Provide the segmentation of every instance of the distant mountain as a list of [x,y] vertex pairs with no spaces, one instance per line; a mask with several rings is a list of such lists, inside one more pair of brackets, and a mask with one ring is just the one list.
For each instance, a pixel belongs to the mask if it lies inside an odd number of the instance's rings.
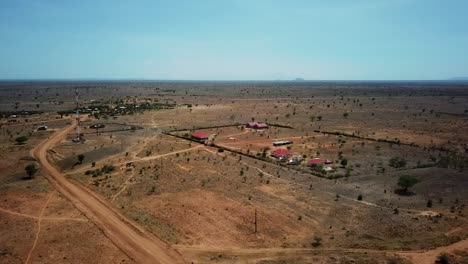
[[463,81],[468,81],[468,77],[453,77],[448,80]]
[[295,78],[294,81],[306,81],[302,78]]

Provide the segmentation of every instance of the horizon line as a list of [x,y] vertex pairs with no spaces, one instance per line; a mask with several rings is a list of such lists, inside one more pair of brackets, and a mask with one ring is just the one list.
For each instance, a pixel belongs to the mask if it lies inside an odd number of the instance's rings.
[[304,82],[468,82],[468,77],[452,77],[454,78],[440,79],[305,79],[301,78],[289,79],[161,79],[139,78],[0,78],[0,82],[4,82],[11,81],[15,82],[24,81],[35,81],[39,82],[44,81],[111,81],[132,81],[155,82],[295,82],[299,83]]

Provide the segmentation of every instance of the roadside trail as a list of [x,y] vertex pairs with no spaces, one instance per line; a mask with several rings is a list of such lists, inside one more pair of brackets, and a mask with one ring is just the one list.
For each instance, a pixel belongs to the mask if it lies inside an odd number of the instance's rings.
[[128,163],[140,162],[145,161],[149,161],[154,159],[158,159],[160,158],[169,156],[174,155],[180,153],[182,153],[200,148],[206,147],[203,145],[197,145],[197,146],[184,149],[167,153],[158,155],[149,156],[141,158],[135,158],[135,159],[117,163],[114,164],[117,165],[122,165]]
[[65,138],[67,134],[75,128],[75,124],[73,124],[55,133],[48,139],[42,142],[31,151],[33,155],[41,165],[46,177],[57,190],[59,191],[68,199],[87,217],[117,246],[125,253],[134,260],[139,263],[169,263],[167,264],[185,263],[181,254],[157,237],[145,231],[116,211],[108,201],[89,190],[85,187],[71,182],[60,172],[52,166],[47,157],[47,150]]

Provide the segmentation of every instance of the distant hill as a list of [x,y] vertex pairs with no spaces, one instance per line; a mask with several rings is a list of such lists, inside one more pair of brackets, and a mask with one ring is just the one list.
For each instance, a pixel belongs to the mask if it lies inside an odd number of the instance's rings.
[[468,77],[453,77],[448,80],[463,81],[468,81]]
[[306,81],[302,78],[295,78],[294,81]]

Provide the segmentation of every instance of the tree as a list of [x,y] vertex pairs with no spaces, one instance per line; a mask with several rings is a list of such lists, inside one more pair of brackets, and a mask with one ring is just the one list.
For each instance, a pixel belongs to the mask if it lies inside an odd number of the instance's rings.
[[428,208],[432,208],[433,203],[431,199],[430,198],[427,202],[427,206]]
[[348,162],[347,159],[342,159],[341,161],[341,165],[344,167],[346,167]]
[[78,158],[78,162],[81,164],[82,164],[85,157],[83,154],[80,154],[76,157]]
[[36,166],[34,165],[36,164],[30,164],[25,167],[25,170],[30,180],[31,179],[32,179],[38,170]]
[[345,112],[343,115],[344,118],[346,119],[349,115],[349,113]]
[[408,188],[410,188],[412,187],[419,182],[419,180],[411,176],[407,175],[402,175],[404,176],[400,176],[397,184],[402,188],[403,188],[403,192],[406,193],[408,192]]
[[28,137],[24,136],[19,136],[21,137],[18,137],[15,139],[18,144],[22,144],[27,141],[28,141]]

